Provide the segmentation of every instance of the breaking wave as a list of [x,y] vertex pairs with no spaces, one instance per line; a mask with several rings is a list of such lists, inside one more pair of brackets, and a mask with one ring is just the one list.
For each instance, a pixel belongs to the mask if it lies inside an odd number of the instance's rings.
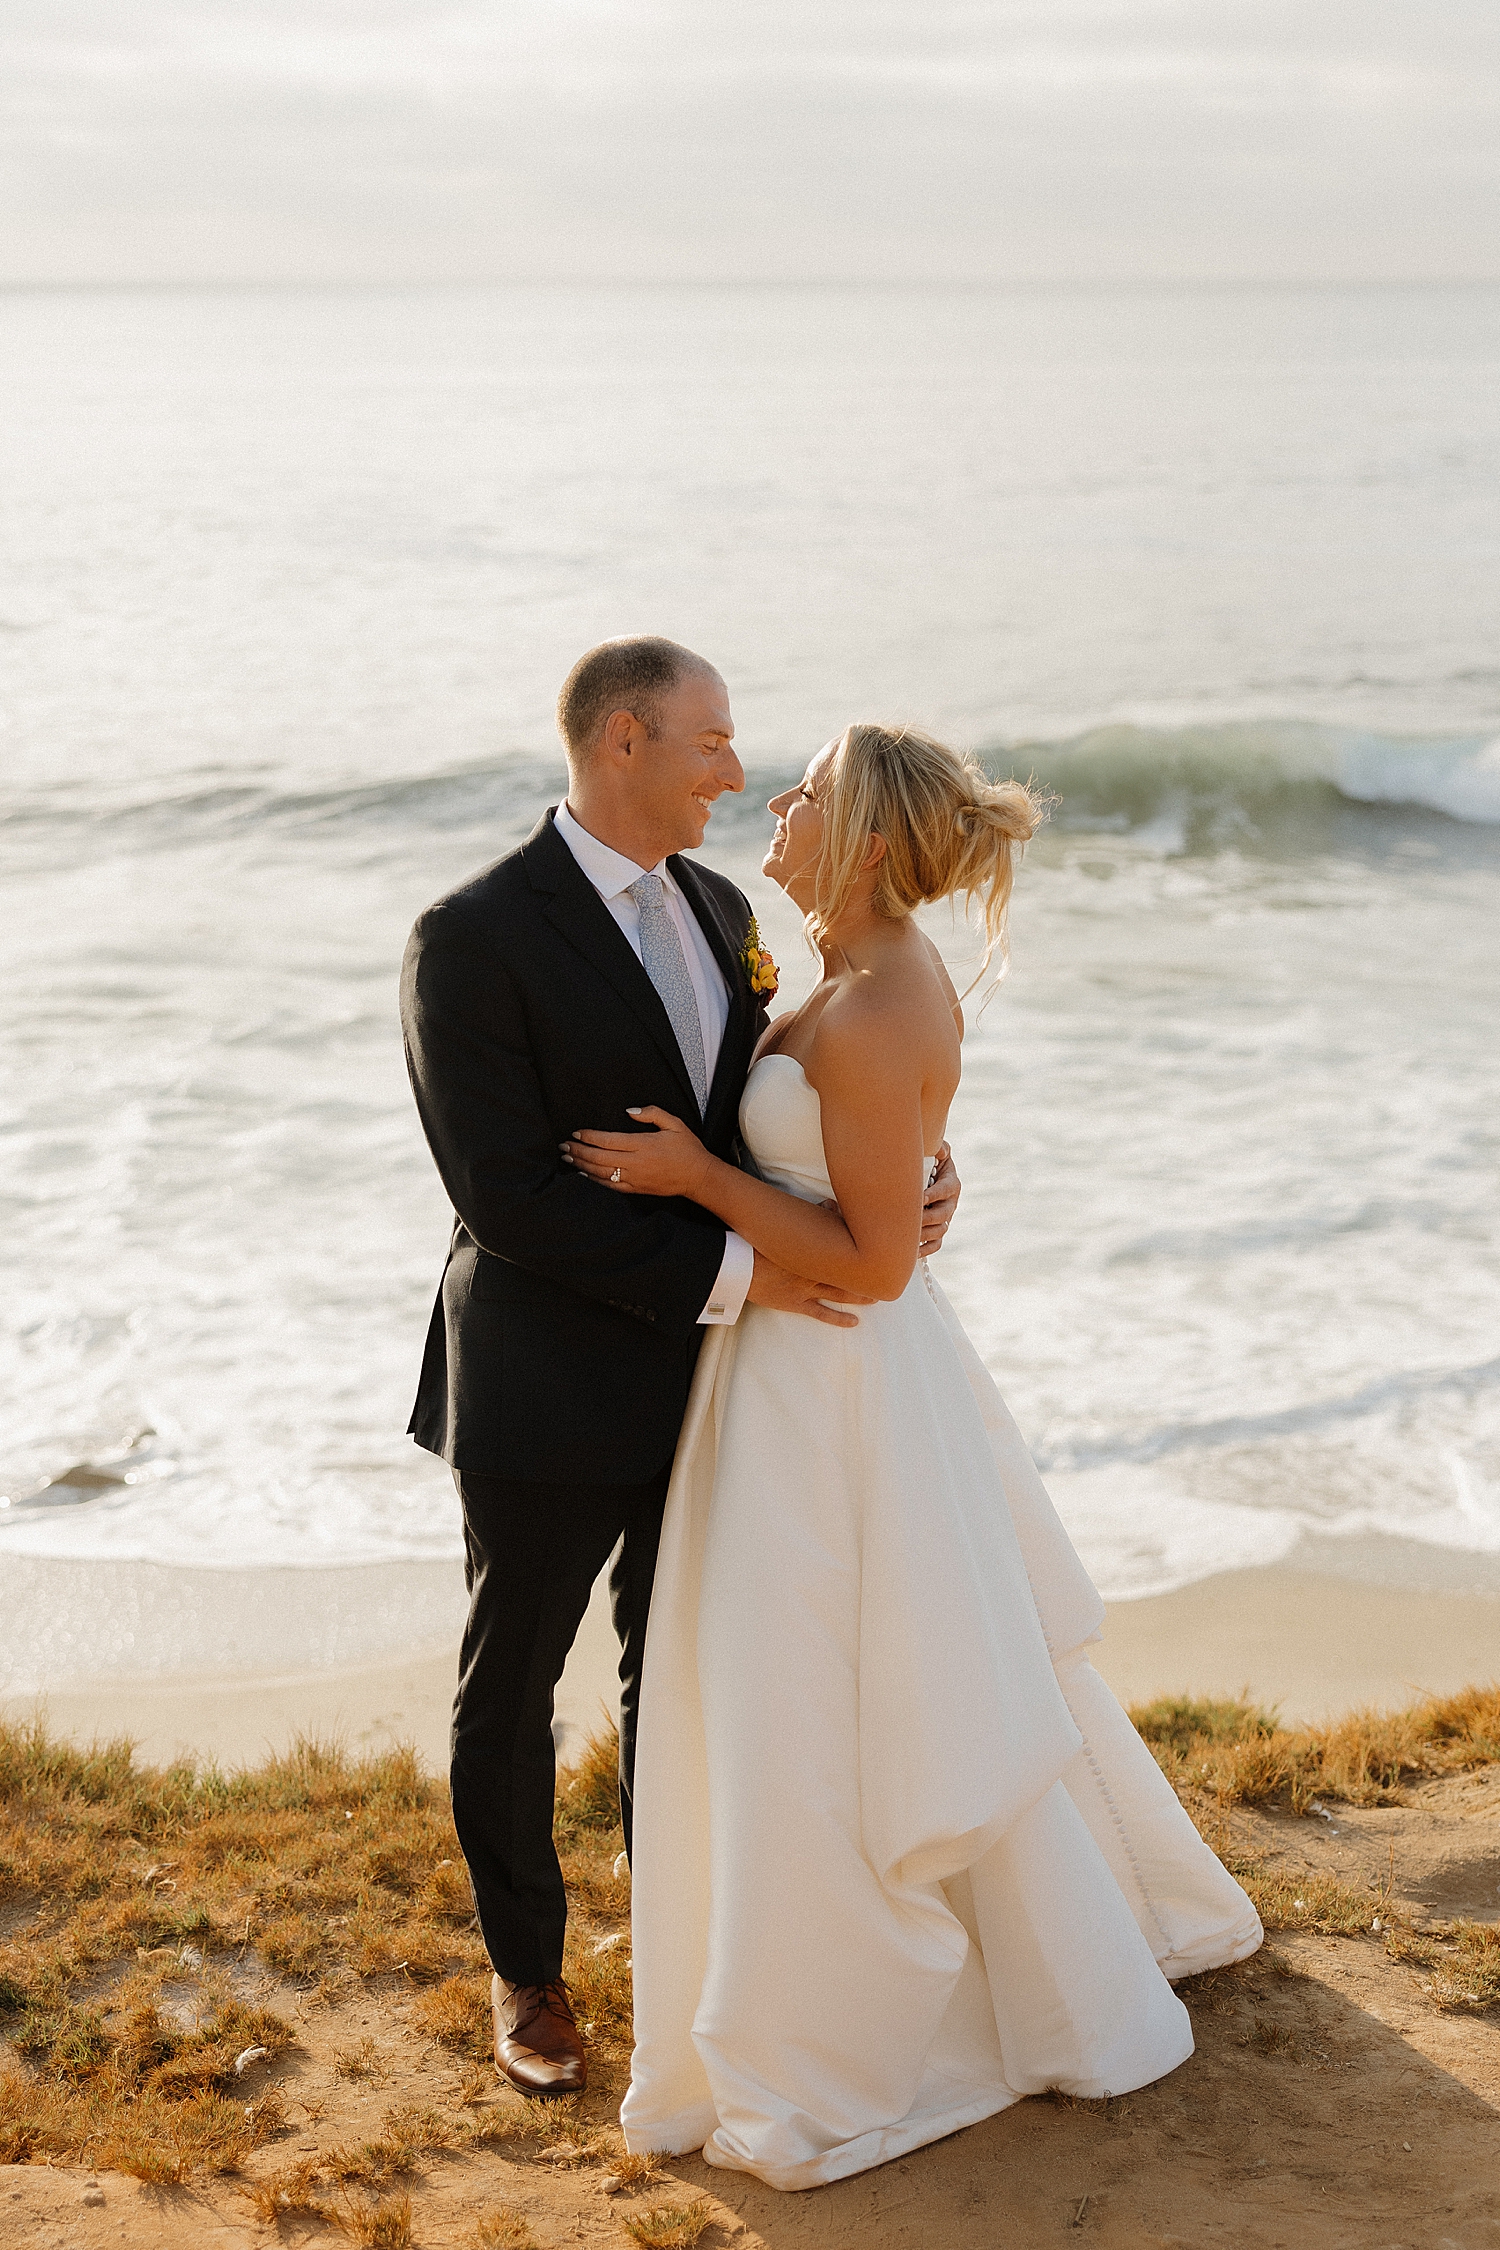
[[[1167,850],[1304,849],[1336,841],[1339,828],[1402,816],[1481,827],[1500,826],[1500,737],[1393,737],[1290,722],[1249,722],[1170,727],[1118,724],[1097,727],[1070,739],[1009,742],[985,753],[994,770],[1030,774],[1055,797],[1054,826],[1065,830],[1149,834]],[[76,863],[123,851],[167,851],[215,841],[277,847],[298,839],[363,838],[377,853],[418,832],[472,831],[501,851],[567,786],[560,759],[518,751],[448,769],[344,784],[287,786],[285,777],[209,768],[183,775],[78,781],[0,794],[0,858],[17,865]],[[788,766],[756,765],[744,796],[719,801],[714,834],[765,822],[765,794],[793,776]]]
[[1239,843],[1295,844],[1315,841],[1341,820],[1405,809],[1467,825],[1500,825],[1500,737],[1398,737],[1289,722],[1250,722],[1162,728],[1123,724],[1098,727],[1066,742],[1024,742],[997,755],[1019,773],[1028,770],[1057,797],[1054,819],[1060,827],[1122,832],[1158,828],[1181,848],[1223,848]]

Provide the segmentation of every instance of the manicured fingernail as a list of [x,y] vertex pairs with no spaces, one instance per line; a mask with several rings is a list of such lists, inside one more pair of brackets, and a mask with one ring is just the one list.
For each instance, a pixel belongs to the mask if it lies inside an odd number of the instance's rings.
[[631,1106],[627,1105],[627,1114],[634,1116],[641,1114],[640,1106]]

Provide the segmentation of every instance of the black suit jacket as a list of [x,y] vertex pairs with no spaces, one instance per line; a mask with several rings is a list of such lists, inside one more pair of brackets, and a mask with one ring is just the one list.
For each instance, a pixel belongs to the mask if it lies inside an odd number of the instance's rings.
[[[457,1216],[430,1328],[410,1433],[459,1470],[549,1481],[636,1483],[653,1476],[674,1450],[703,1329],[697,1324],[723,1260],[725,1226],[689,1202],[617,1195],[564,1166],[557,1143],[580,1127],[631,1131],[628,1105],[657,1104],[694,1123],[696,1100],[667,1014],[633,949],[560,836],[549,810],[524,844],[429,907],[415,924],[402,967],[401,1010],[410,1075],[425,1134]],[[668,863],[729,982],[731,1000],[701,1135],[718,1156],[735,1157],[739,1100],[766,1014],[739,959],[751,920],[748,902],[728,879],[674,855]]]

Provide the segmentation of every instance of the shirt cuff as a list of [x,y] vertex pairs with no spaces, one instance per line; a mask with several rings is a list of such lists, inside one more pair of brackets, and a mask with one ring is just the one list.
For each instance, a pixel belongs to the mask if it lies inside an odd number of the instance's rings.
[[698,1325],[728,1325],[736,1322],[743,1308],[753,1276],[754,1248],[733,1230],[727,1230],[724,1255],[716,1282],[699,1320]]

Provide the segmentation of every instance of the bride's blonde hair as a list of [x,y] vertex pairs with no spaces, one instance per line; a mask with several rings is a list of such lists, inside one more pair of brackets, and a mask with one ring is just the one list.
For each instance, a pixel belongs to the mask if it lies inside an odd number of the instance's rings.
[[892,921],[909,916],[919,905],[957,896],[979,904],[987,938],[980,978],[998,949],[1003,963],[1016,849],[1033,836],[1046,814],[1048,801],[1021,781],[992,781],[974,757],[959,753],[919,730],[855,722],[839,739],[821,792],[824,832],[813,907],[807,918],[808,935],[819,944],[850,906],[872,834],[883,839],[886,848],[877,866],[873,910]]

